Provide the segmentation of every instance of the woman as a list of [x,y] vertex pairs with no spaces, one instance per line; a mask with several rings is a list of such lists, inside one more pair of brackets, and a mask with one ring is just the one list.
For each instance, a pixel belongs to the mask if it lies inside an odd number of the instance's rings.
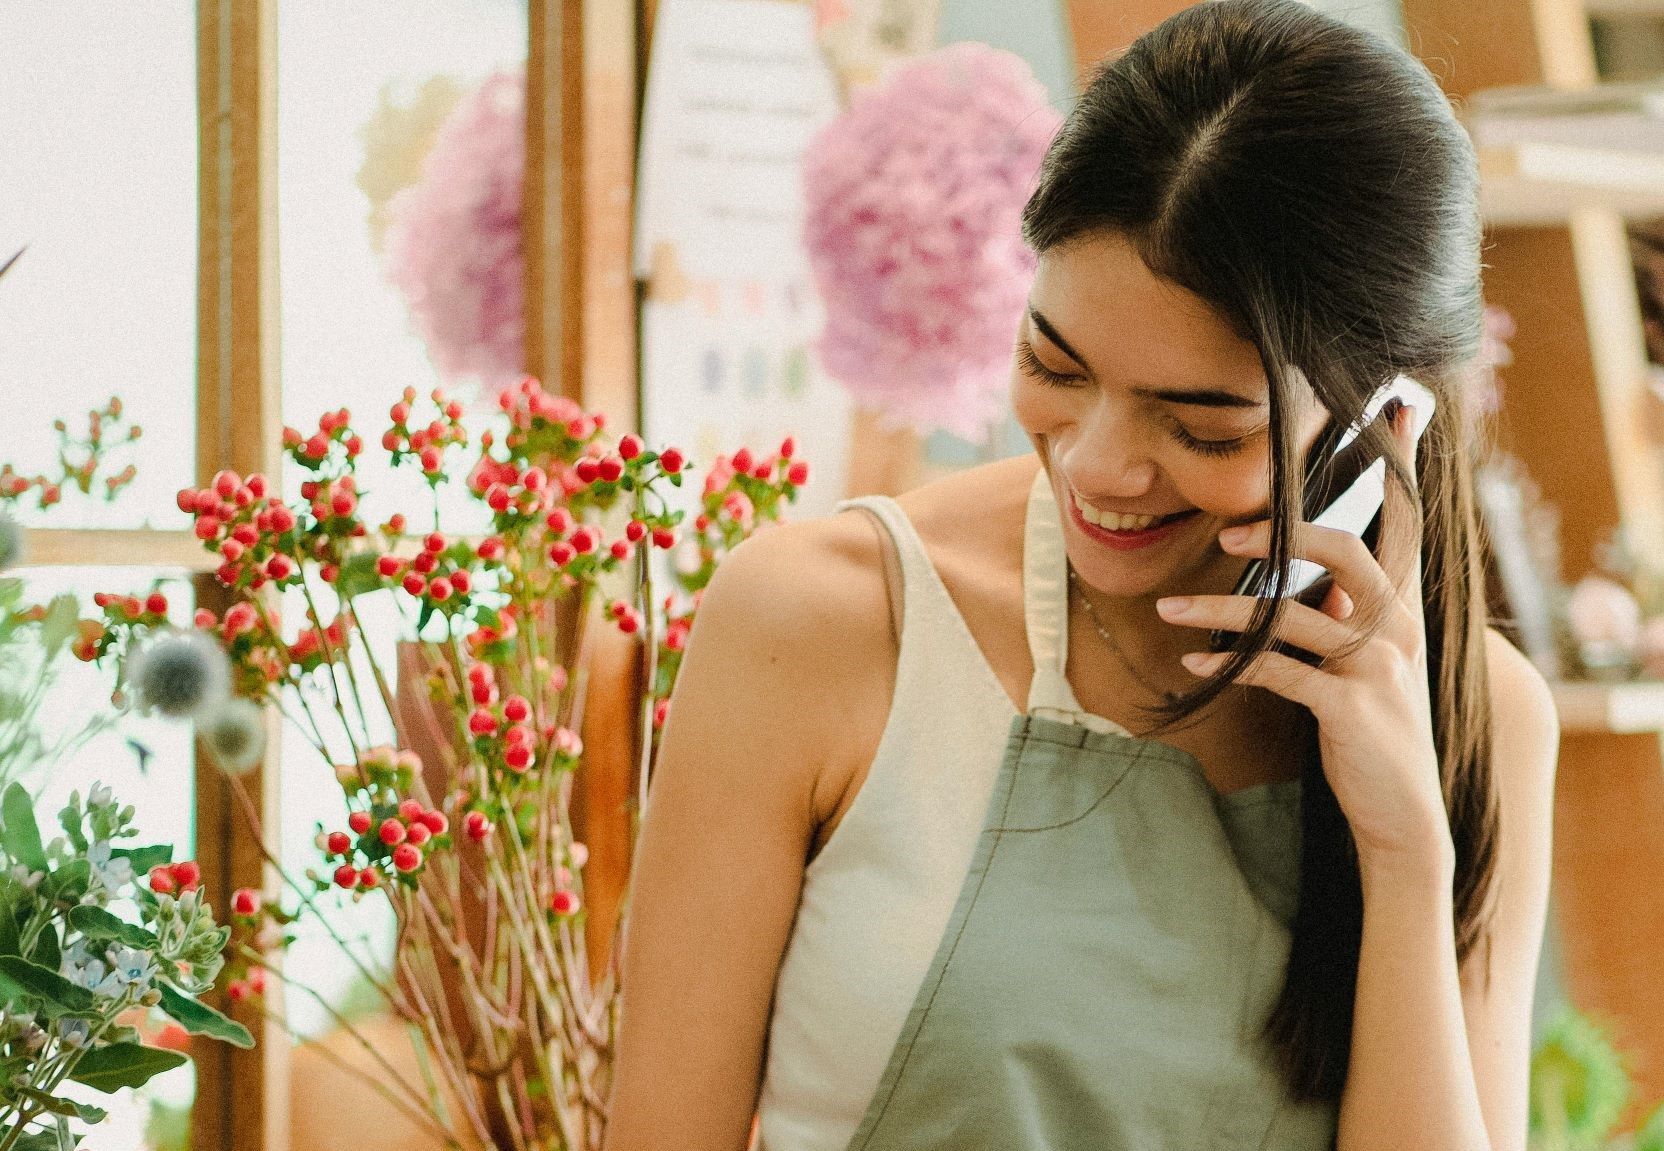
[[[1221,0],[1182,11],[1095,77],[1051,147],[1022,223],[1039,263],[1015,352],[1012,405],[1036,450],[889,498],[847,500],[837,515],[761,533],[732,554],[708,590],[686,657],[642,834],[633,888],[609,1151],[738,1151],[758,1110],[765,1149],[1524,1148],[1530,1000],[1545,912],[1556,721],[1541,677],[1485,623],[1462,378],[1481,342],[1480,233],[1474,153],[1431,75],[1408,55],[1290,1]],[[1351,424],[1374,389],[1403,372],[1439,399],[1417,453],[1404,412],[1382,439],[1390,476],[1378,547],[1298,521],[1304,459],[1330,420]],[[1229,594],[1248,559],[1316,561],[1335,577],[1320,609]],[[1245,633],[1228,660],[1205,654],[1213,628]]]

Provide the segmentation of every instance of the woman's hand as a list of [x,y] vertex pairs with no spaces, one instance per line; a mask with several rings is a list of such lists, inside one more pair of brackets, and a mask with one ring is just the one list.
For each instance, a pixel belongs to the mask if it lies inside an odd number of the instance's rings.
[[[1262,651],[1247,667],[1238,682],[1266,689],[1306,706],[1317,718],[1323,769],[1357,842],[1361,865],[1452,866],[1449,821],[1444,807],[1428,690],[1419,539],[1404,531],[1383,542],[1380,562],[1355,534],[1302,521],[1291,539],[1293,555],[1317,563],[1332,574],[1334,584],[1320,609],[1289,601],[1275,638],[1324,658],[1316,668],[1282,652]],[[1169,622],[1209,629],[1245,630],[1257,601],[1252,596],[1200,595],[1159,600],[1157,608]],[[1269,545],[1269,520],[1222,531],[1221,548],[1237,556],[1267,557]],[[1402,408],[1393,428],[1401,456],[1414,475],[1413,411]],[[1196,652],[1182,657],[1186,667],[1200,676],[1216,671],[1227,656]],[[1378,630],[1350,654],[1340,655],[1374,623],[1353,605],[1380,604]],[[1417,522],[1401,514],[1396,522]]]

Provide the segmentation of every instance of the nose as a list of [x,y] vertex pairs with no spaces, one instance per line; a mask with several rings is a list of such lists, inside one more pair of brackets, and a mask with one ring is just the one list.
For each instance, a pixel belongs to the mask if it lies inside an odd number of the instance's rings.
[[1117,416],[1106,403],[1096,405],[1091,416],[1077,424],[1076,435],[1059,445],[1056,462],[1064,476],[1080,495],[1092,502],[1108,502],[1138,498],[1148,494],[1155,486],[1158,468],[1143,442],[1144,434],[1125,416]]

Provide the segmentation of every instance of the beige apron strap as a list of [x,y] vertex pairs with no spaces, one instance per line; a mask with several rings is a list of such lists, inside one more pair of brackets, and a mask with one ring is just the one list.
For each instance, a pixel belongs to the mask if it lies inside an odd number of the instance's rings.
[[1129,731],[1109,719],[1083,711],[1066,677],[1068,630],[1067,556],[1061,521],[1048,474],[1043,467],[1036,474],[1027,502],[1023,556],[1023,583],[1025,624],[1034,670],[1028,700],[1028,714],[1084,726],[1090,730],[1131,736]]

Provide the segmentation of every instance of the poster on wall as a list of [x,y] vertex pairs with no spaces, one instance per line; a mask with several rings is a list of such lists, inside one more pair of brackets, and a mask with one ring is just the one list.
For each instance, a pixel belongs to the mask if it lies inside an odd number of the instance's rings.
[[[815,365],[811,344],[822,322],[802,242],[801,157],[812,134],[838,112],[836,86],[816,43],[813,7],[774,0],[662,0],[658,9],[641,135],[634,272],[646,285],[642,317],[642,424],[648,441],[678,444],[701,466],[743,445],[767,455],[789,434],[797,439],[797,457],[810,462],[810,478],[789,515],[801,518],[827,513],[844,492],[850,423],[847,395]],[[678,493],[691,510],[699,493],[690,487]]]

